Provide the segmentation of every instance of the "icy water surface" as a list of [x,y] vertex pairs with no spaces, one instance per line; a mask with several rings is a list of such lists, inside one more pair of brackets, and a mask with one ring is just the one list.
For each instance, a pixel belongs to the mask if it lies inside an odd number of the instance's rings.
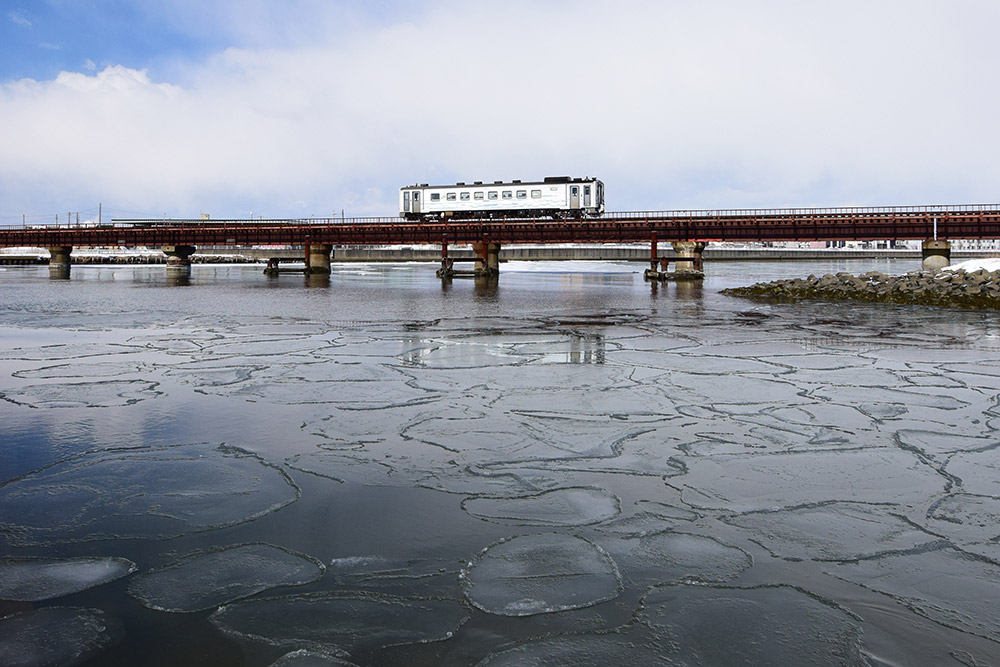
[[162,665],[1000,665],[1000,323],[995,314],[879,305],[762,304],[721,296],[721,288],[812,273],[912,270],[908,262],[710,263],[705,284],[646,284],[639,263],[505,263],[499,282],[439,281],[428,264],[335,265],[331,278],[264,277],[259,266],[195,266],[190,280],[168,280],[162,267],[74,267],[70,280],[50,280],[45,267],[0,267],[0,665]]

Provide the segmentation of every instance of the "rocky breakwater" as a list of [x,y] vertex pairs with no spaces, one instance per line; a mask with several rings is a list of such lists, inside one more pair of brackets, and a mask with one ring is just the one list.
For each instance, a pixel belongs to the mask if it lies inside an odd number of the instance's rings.
[[971,270],[959,267],[937,272],[920,271],[899,275],[888,275],[878,271],[871,271],[857,276],[844,272],[800,279],[779,280],[723,290],[723,294],[782,301],[789,301],[810,299],[878,302],[959,308],[1000,309],[1000,269],[991,271],[986,268]]

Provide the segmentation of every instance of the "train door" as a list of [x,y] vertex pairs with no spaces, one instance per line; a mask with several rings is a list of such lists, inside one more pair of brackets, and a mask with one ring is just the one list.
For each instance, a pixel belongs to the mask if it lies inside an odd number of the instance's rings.
[[578,210],[580,207],[580,185],[570,185],[570,189],[569,208],[572,210]]
[[413,191],[412,196],[412,212],[416,214],[421,213],[420,196],[420,191]]
[[592,200],[591,185],[583,185],[583,208],[590,208]]
[[411,212],[411,206],[410,191],[403,191],[402,196],[402,212],[407,213]]

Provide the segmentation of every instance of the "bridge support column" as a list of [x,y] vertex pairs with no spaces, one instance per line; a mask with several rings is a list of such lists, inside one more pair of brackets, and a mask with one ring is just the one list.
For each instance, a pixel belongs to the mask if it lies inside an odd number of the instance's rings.
[[488,273],[495,275],[499,275],[499,253],[502,246],[498,243],[488,243],[486,246],[486,257],[487,259],[486,266]]
[[441,262],[441,266],[436,273],[437,277],[442,278],[447,278],[454,275],[454,260],[448,257],[448,246],[447,237],[442,238]]
[[73,246],[53,246],[48,248],[50,255],[49,269],[50,277],[63,278],[68,278],[70,274],[71,262],[70,257]]
[[[706,243],[698,241],[672,241],[675,257],[665,257],[658,256],[656,235],[654,234],[651,240],[651,247],[650,268],[644,272],[644,277],[647,281],[660,280],[700,280],[704,278],[703,265],[703,253]],[[674,271],[668,271],[669,262],[674,262]]]
[[167,271],[174,274],[181,273],[190,273],[191,267],[191,262],[190,257],[196,252],[196,247],[192,245],[171,245],[162,247],[162,251],[168,256],[166,263]]
[[472,243],[472,247],[475,258],[474,270],[473,271],[474,275],[489,275],[488,260],[488,242],[484,241]]
[[307,272],[311,274],[330,274],[331,255],[333,249],[331,244],[311,244],[309,247],[309,252]]
[[672,243],[677,258],[675,265],[675,279],[704,279],[703,264],[703,252],[706,242],[676,241]]
[[946,240],[929,239],[924,241],[922,245],[922,269],[930,271],[937,271],[950,265],[950,242]]

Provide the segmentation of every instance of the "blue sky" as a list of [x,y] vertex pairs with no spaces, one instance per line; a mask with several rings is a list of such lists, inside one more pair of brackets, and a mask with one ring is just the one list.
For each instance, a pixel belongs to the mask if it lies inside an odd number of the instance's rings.
[[992,33],[1000,21],[1000,4],[992,0],[855,0],[800,2],[793,0],[620,0],[362,2],[329,0],[135,0],[1,0],[0,27],[0,225],[104,206],[115,215],[248,217],[394,214],[398,187],[409,183],[539,178],[548,175],[594,175],[605,181],[612,210],[985,203],[1000,202],[995,78],[1000,52]]

